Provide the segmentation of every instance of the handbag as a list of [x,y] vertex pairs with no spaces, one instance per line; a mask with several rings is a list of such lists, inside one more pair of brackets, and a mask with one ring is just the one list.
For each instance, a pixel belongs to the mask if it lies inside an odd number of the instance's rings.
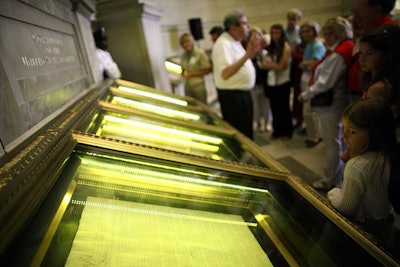
[[317,107],[330,106],[333,102],[333,89],[329,89],[328,91],[321,93],[317,95],[313,98],[310,101],[310,105],[313,106]]

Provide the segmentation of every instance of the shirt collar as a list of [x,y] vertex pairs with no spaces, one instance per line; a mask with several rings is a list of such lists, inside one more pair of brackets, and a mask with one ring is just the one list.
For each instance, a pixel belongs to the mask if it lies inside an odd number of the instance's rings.
[[332,45],[333,46],[327,47],[327,51],[328,50],[334,51],[334,50],[340,42],[340,40],[336,42]]
[[390,18],[390,17],[386,15],[384,16],[376,22],[374,26],[376,27],[380,25],[387,24],[391,24],[398,25],[395,21]]

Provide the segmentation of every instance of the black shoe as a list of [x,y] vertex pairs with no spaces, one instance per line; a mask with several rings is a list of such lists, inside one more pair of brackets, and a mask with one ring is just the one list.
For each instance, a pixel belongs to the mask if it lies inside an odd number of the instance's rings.
[[305,140],[306,146],[308,148],[312,148],[319,144],[322,140],[320,137],[317,141],[307,140]]

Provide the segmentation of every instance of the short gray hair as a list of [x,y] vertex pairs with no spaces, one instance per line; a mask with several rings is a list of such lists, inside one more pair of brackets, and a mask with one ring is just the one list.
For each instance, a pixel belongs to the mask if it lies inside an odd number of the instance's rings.
[[298,9],[297,8],[293,8],[289,10],[288,10],[286,14],[287,16],[287,18],[293,18],[297,20],[301,20],[302,16],[302,12]]
[[326,21],[322,28],[322,31],[328,30],[332,30],[339,38],[340,40],[351,39],[353,38],[353,33],[352,26],[348,20],[340,16],[339,17],[331,18]]
[[240,23],[241,18],[245,17],[246,16],[244,11],[240,10],[236,10],[236,11],[226,15],[224,19],[224,25],[225,31],[229,31],[232,26],[240,26],[241,21]]

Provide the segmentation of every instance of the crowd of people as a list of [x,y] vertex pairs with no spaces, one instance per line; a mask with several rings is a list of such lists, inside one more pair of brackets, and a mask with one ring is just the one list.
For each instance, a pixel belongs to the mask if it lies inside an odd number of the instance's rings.
[[318,190],[324,190],[333,207],[346,216],[358,223],[375,236],[382,245],[395,254],[400,255],[399,239],[400,223],[397,215],[400,211],[400,155],[398,147],[399,138],[400,90],[400,25],[390,18],[390,12],[394,8],[395,0],[353,0],[352,15],[330,18],[321,25],[310,19],[301,24],[302,12],[296,9],[287,11],[287,25],[273,24],[267,34],[256,27],[250,27],[245,13],[239,10],[225,16],[223,25],[210,30],[214,43],[210,60],[213,66],[198,64],[205,73],[212,71],[223,118],[247,137],[253,139],[254,130],[265,131],[271,116],[272,120],[271,140],[287,141],[295,134],[306,135],[305,146],[311,149],[319,143],[324,142],[326,152],[323,178],[310,185]]

